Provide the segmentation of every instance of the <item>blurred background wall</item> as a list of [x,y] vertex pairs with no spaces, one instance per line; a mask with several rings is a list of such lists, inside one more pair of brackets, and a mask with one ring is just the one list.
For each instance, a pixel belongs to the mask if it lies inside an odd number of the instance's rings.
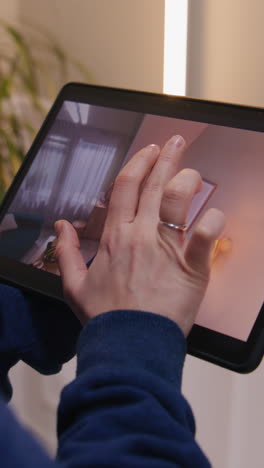
[[263,37],[264,4],[262,0],[223,0],[219,1],[215,0],[189,0],[189,25],[188,36],[189,42],[188,55],[187,94],[198,97],[250,105],[264,106],[264,90],[263,86],[264,72],[264,65],[262,49]]
[[162,91],[163,70],[164,0],[110,0],[65,0],[48,0],[44,2],[33,0],[21,0],[18,4],[18,16],[21,23],[39,24],[55,35],[68,54],[77,58],[83,63],[90,68],[97,84],[153,91]]
[[[28,22],[45,28],[56,37],[67,52],[81,60],[91,70],[94,82],[99,84],[159,92],[163,92],[164,30],[164,16],[165,0],[45,0],[1,0],[0,16],[23,26]],[[255,105],[264,105],[263,77],[264,69],[262,53],[264,5],[262,0],[189,0],[188,56],[187,71],[187,94],[192,96]],[[191,357],[187,357],[183,389],[194,410],[197,423],[197,438],[216,468],[235,468],[262,467],[262,437],[264,426],[264,407],[262,400],[264,385],[264,372],[263,365],[251,375],[239,376]],[[73,377],[75,364],[72,360],[58,376],[43,378],[20,363],[11,374],[16,387],[13,404],[18,414],[52,452],[55,448],[55,411],[61,387]],[[70,79],[79,79],[77,74]]]
[[0,11],[1,19],[12,22],[12,23],[17,21],[18,17],[18,12],[19,0],[12,0],[8,1],[6,0],[1,2]]

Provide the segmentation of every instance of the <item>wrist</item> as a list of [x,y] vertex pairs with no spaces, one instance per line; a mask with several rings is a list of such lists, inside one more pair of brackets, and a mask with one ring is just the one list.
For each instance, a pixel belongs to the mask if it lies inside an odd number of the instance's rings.
[[82,331],[78,346],[78,363],[77,374],[81,373],[91,366],[104,366],[111,369],[122,368],[141,368],[149,371],[180,386],[181,382],[183,365],[186,353],[186,340],[180,328],[171,320],[157,314],[135,310],[114,310],[97,316],[89,321]]

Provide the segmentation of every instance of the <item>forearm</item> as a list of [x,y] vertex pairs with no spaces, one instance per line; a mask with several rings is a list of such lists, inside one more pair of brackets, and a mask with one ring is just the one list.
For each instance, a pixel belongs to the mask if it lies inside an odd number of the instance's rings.
[[0,388],[4,392],[6,397],[10,397],[11,391],[7,378],[8,370],[20,360],[22,360],[40,372],[48,374],[58,372],[64,362],[71,358],[75,352],[75,346],[81,327],[79,323],[67,306],[61,303],[57,303],[42,296],[35,296],[24,293],[18,289],[0,284]]
[[77,379],[64,390],[59,412],[59,443],[58,458],[72,467],[76,466],[137,467],[209,467],[209,463],[194,441],[194,420],[189,406],[181,394],[181,375],[185,352],[185,340],[179,328],[171,321],[157,315],[133,311],[114,311],[92,319],[82,334],[79,349]]
[[98,467],[119,468],[171,468],[208,468],[209,464],[194,440],[194,421],[190,408],[180,393],[182,367],[185,354],[185,340],[179,328],[171,321],[157,315],[136,311],[116,311],[104,314],[92,320],[83,331],[79,345],[77,378],[63,392],[59,413],[59,444],[57,461],[52,461],[30,434],[17,422],[7,407],[0,401],[0,447],[1,459],[4,466],[35,468],[77,468]]

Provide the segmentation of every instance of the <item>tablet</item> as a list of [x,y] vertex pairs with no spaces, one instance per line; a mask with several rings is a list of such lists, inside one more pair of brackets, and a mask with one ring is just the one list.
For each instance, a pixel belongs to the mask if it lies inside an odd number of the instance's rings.
[[62,300],[62,289],[54,252],[54,221],[63,218],[72,222],[79,235],[82,253],[88,265],[96,253],[105,218],[107,203],[113,182],[121,168],[137,150],[151,143],[162,145],[174,134],[181,134],[188,144],[180,168],[191,167],[199,171],[203,180],[203,189],[193,199],[187,218],[187,237],[207,208],[214,207],[224,211],[227,221],[223,236],[216,242],[212,258],[211,280],[195,324],[188,338],[189,353],[238,372],[248,372],[256,368],[262,358],[264,342],[263,329],[264,312],[263,301],[264,250],[263,246],[264,218],[263,202],[264,194],[264,110],[256,108],[172,96],[72,83],[63,88],[51,109],[0,208],[0,277],[2,281]]

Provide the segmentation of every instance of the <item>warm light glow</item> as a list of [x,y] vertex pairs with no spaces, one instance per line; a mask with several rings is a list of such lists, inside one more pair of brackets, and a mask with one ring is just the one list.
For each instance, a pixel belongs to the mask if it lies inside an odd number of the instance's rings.
[[187,55],[187,41],[188,19],[188,0],[165,0],[165,13],[164,36],[164,61],[163,92],[167,94],[184,95],[186,94],[186,77]]
[[232,249],[233,243],[231,239],[229,238],[223,238],[216,240],[215,243],[212,253],[211,258],[212,264],[218,256],[220,254],[224,254],[226,255],[230,253]]

